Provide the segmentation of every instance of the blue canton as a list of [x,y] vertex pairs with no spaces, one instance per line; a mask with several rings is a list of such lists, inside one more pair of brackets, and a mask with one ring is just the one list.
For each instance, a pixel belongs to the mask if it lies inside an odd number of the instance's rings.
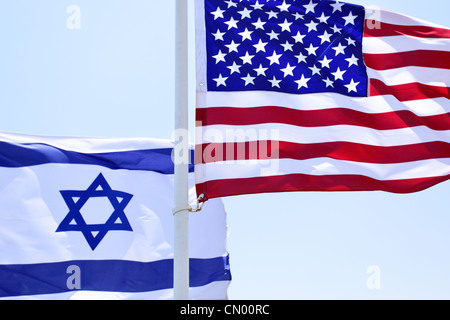
[[[125,214],[124,210],[130,201],[133,195],[124,192],[112,190],[104,176],[100,173],[91,185],[85,190],[64,190],[60,192],[70,211],[60,224],[56,232],[79,231],[83,234],[91,249],[94,251],[99,244],[109,231],[133,231]],[[90,198],[97,198],[104,197],[108,199],[114,209],[109,218],[104,224],[87,224],[80,211]]]
[[307,93],[334,92],[349,96],[364,97],[368,95],[368,78],[362,51],[362,36],[365,16],[364,7],[356,5],[324,0],[205,0],[207,63],[207,85],[209,91],[237,91],[260,90],[300,94]]

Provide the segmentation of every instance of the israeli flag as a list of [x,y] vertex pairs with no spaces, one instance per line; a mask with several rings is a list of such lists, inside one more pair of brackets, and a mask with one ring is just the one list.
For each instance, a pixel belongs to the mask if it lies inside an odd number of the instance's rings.
[[[169,141],[148,139],[113,139],[46,137],[4,133],[0,132],[0,299],[173,299],[173,210],[174,168],[171,156],[174,144]],[[190,214],[190,298],[206,300],[227,298],[227,291],[231,278],[228,253],[226,249],[227,228],[225,211],[221,200],[212,200],[205,203],[202,212]],[[196,197],[192,172],[191,202],[195,203]]]

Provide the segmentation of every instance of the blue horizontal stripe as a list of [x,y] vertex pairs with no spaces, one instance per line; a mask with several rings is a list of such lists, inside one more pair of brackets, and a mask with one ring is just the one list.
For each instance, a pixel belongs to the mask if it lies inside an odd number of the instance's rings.
[[[150,262],[140,262],[120,260],[85,260],[51,263],[16,265],[0,265],[0,297],[9,297],[27,295],[53,294],[79,290],[118,292],[145,292],[173,288],[173,259]],[[229,268],[229,258],[227,256],[209,259],[190,259],[190,287],[196,287],[203,286],[216,281],[231,281],[231,274]],[[80,289],[68,288],[75,283],[70,277],[75,277],[77,271],[79,275]]]
[[[112,169],[119,169],[138,170],[153,171],[164,174],[174,174],[174,165],[172,159],[172,148],[152,149],[115,152],[101,153],[83,153],[65,150],[48,145],[35,143],[31,144],[17,144],[5,142],[0,142],[0,167],[17,168],[53,163],[60,164],[76,164],[97,165]],[[194,172],[194,165],[190,164],[189,168],[190,172]],[[191,155],[192,162],[194,158],[193,149]]]

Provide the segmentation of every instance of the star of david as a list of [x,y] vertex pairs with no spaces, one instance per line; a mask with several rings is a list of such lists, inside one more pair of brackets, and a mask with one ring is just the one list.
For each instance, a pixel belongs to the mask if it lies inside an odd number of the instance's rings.
[[[130,201],[133,195],[125,192],[113,190],[112,189],[102,174],[100,173],[91,185],[85,191],[73,190],[64,190],[60,192],[69,209],[69,212],[57,228],[56,232],[78,231],[82,233],[93,251],[99,244],[109,231],[133,231],[131,226],[125,214],[124,210]],[[103,197],[108,199],[114,209],[111,215],[104,224],[87,224],[80,211],[90,198],[98,198]]]

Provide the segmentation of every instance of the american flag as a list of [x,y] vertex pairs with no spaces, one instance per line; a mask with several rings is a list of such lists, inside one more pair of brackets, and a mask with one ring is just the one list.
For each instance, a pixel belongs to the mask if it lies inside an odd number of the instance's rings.
[[420,20],[391,12],[335,1],[317,0],[196,0],[197,80],[196,182],[198,194],[204,194],[204,199],[241,194],[290,191],[341,191],[380,190],[399,193],[420,191],[450,178],[450,29]]

